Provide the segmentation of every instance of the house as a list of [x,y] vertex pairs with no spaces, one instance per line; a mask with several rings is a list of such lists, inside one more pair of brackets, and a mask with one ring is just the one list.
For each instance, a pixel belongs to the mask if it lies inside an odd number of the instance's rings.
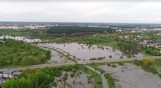
[[5,79],[10,79],[17,76],[21,74],[21,72],[14,70],[0,69],[0,78]]
[[10,69],[12,70],[6,69],[0,69],[0,87],[2,83],[6,81],[4,80],[8,80],[14,77],[16,78],[17,76],[21,74],[21,72],[16,70]]

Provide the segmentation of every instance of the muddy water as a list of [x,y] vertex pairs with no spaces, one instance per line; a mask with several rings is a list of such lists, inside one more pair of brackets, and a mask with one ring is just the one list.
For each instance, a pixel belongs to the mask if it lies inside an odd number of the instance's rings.
[[57,52],[53,50],[51,50],[51,58],[49,62],[51,62],[62,63],[67,62],[67,61],[66,57],[65,57]]
[[111,76],[115,79],[115,82],[117,86],[117,88],[161,88],[161,79],[156,75],[151,74],[153,73],[146,72],[139,67],[132,64],[128,64],[128,63],[123,66],[119,66],[119,64],[116,68],[110,67],[106,65],[101,66],[98,68],[101,68],[106,71],[109,72],[114,72],[110,74],[112,75]]
[[[40,44],[38,45],[49,47],[54,47],[59,48],[69,53],[74,56],[75,56],[80,59],[83,60],[90,60],[92,58],[105,57],[105,59],[120,59],[120,58],[122,55],[121,51],[114,49],[111,47],[105,46],[101,46],[93,45],[91,46],[83,44],[71,43],[60,44],[56,43],[46,43],[44,44]],[[112,58],[109,57],[111,54]],[[126,58],[125,56],[122,58]]]
[[54,87],[51,88],[64,88],[63,85],[64,87],[64,82],[62,81],[63,79],[63,75],[66,73],[68,73],[68,78],[66,82],[65,88],[94,88],[95,82],[94,84],[94,79],[90,79],[91,82],[89,84],[88,81],[89,74],[83,73],[79,74],[78,72],[73,78],[70,76],[71,72],[63,72],[62,76],[60,78],[56,78],[56,80],[55,80],[57,83],[57,87],[52,86]]

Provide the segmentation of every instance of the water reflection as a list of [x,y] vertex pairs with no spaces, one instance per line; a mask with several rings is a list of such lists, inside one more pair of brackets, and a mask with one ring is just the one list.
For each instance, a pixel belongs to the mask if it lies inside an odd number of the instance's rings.
[[48,47],[55,47],[60,49],[64,51],[69,53],[70,55],[75,56],[78,58],[76,59],[83,60],[87,60],[98,59],[96,60],[101,59],[101,60],[104,59],[116,59],[127,58],[126,56],[122,56],[122,52],[118,50],[111,47],[106,46],[90,45],[83,44],[73,43],[66,43],[62,44],[56,43],[41,43],[37,45]]

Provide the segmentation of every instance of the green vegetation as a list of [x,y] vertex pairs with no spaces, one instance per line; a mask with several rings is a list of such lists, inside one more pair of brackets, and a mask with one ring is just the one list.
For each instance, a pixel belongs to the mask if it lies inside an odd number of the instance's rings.
[[77,34],[75,35],[82,34],[80,35],[84,34],[82,35],[87,34],[102,33],[111,33],[115,32],[115,30],[111,28],[107,28],[95,27],[87,27],[73,26],[53,26],[55,27],[50,27],[50,28],[47,32],[47,33],[52,34],[63,34],[61,33],[68,34]]
[[153,65],[155,62],[155,60],[150,58],[145,58],[142,60],[141,61],[144,67],[145,65],[146,67],[149,66]]
[[104,57],[100,57],[96,58],[92,58],[89,60],[102,60],[106,58]]
[[138,65],[142,67],[145,71],[152,72],[154,74],[158,74],[157,67],[156,69],[157,64],[155,64],[155,60],[151,58],[146,58],[140,61],[141,60],[135,60],[134,63],[136,65]]
[[94,78],[96,85],[95,83],[95,88],[103,88],[102,84],[102,80],[100,76],[98,74],[91,70],[82,65],[81,65],[79,69],[87,73],[91,74],[91,77]]
[[25,29],[18,29],[20,30],[16,29],[18,30],[6,29],[1,29],[0,32],[0,37],[2,35],[6,35],[17,36],[21,36],[34,37],[39,36],[37,37],[42,37],[46,35],[46,33],[47,35],[46,30],[39,30]]
[[[89,74],[90,74],[90,78],[94,78],[95,82],[95,88],[102,88],[102,81],[100,76],[96,73],[82,65],[71,65],[69,66],[56,67],[40,69],[34,70],[28,69],[22,72],[22,73],[17,79],[15,78],[12,79],[7,81],[6,82],[2,84],[2,88],[51,88],[51,86],[56,86],[57,84],[56,80],[55,82],[55,77],[60,77],[62,76],[62,72],[72,72],[71,77],[77,76],[76,75],[76,73],[82,74],[80,73],[83,72]],[[64,83],[65,86],[66,80],[67,80],[69,76],[68,74],[64,74],[63,76],[63,80],[62,80]]]
[[143,49],[146,54],[154,56],[160,56],[161,55],[160,51],[161,50],[154,47],[144,47]]
[[111,74],[106,73],[104,76],[106,77],[108,84],[109,88],[116,88],[116,86],[113,78],[111,78],[113,77],[109,75]]
[[10,30],[0,30],[0,35],[5,35],[22,36],[26,36],[32,38],[40,38],[45,40],[48,39],[50,43],[51,42],[65,43],[74,42],[75,42],[87,44],[93,45],[91,44],[100,45],[111,46],[111,47],[121,50],[123,53],[124,54],[128,56],[129,58],[132,57],[139,52],[140,52],[146,55],[153,55],[157,56],[161,55],[160,50],[153,47],[144,47],[140,44],[144,39],[156,41],[161,39],[160,36],[161,35],[155,35],[160,32],[159,31],[139,33],[131,33],[131,31],[125,30],[124,30],[121,32],[116,32],[116,30],[111,28],[92,27],[87,27],[69,26],[55,26],[45,30],[32,30],[28,29]]
[[25,76],[18,79],[14,78],[5,82],[2,84],[2,88],[50,88],[50,84],[53,80],[54,79],[51,73],[44,72],[46,71],[44,70],[37,70],[36,72],[32,73],[29,74]]
[[136,46],[137,48],[137,43],[135,41],[129,40],[122,40],[120,41],[119,41],[118,45],[120,50],[124,52],[123,53],[129,57],[129,58],[133,56],[133,55],[137,53],[137,49]]
[[[105,78],[107,79],[108,84],[109,88],[116,88],[115,82],[114,79],[112,78],[112,76],[110,76],[110,74],[107,73],[105,73],[105,71],[103,69],[97,67],[102,65],[106,65],[106,63],[103,63],[103,64],[90,64],[91,67],[95,68],[97,70],[102,73],[101,74],[104,74]],[[115,66],[116,67],[116,65],[115,65],[116,63],[115,64],[114,63],[107,63],[108,66]],[[122,62],[117,63],[123,65],[123,63]],[[104,73],[105,73],[105,74]]]
[[[84,71],[82,72],[86,73],[90,74],[90,77],[94,78],[95,82],[95,88],[102,88],[103,87],[102,84],[102,80],[100,76],[96,73],[82,65],[77,65],[73,66],[69,66],[55,67],[57,68],[57,71],[62,71],[60,70],[68,71],[72,71],[74,76],[76,72]],[[52,69],[56,70],[55,68]],[[59,74],[60,74],[60,73],[59,72]],[[65,77],[65,76],[64,75],[64,77]]]
[[[95,83],[95,88],[103,88],[102,84],[102,80],[100,76],[96,73],[92,71],[91,70],[92,74],[91,72],[91,78],[92,76],[95,80],[96,84]],[[89,69],[89,71],[90,71],[90,70]]]
[[0,42],[0,66],[17,66],[32,65],[44,63],[50,58],[50,51],[48,50],[44,50],[38,47],[37,47],[34,45],[22,42],[23,41],[18,41],[10,39],[5,39],[1,41]]

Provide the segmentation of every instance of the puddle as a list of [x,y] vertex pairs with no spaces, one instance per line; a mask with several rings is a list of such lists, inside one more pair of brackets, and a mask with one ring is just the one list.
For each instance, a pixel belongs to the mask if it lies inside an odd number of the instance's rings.
[[66,57],[65,57],[57,52],[53,50],[51,50],[51,58],[49,62],[64,63],[67,62]]

